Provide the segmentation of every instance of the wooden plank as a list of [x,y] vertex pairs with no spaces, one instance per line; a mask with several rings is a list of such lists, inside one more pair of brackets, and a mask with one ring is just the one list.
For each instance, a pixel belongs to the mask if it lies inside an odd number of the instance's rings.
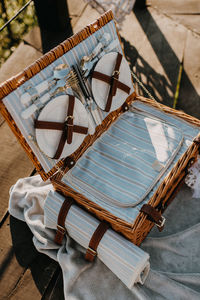
[[[34,290],[36,286],[41,295],[45,292],[55,273],[58,267],[58,263],[53,260],[46,255],[38,252],[35,248],[32,241],[33,236],[30,230],[27,225],[23,222],[15,218],[11,217],[10,228],[11,228],[12,238],[13,245],[18,262],[25,267],[31,269],[28,272],[28,278],[30,278],[30,274],[33,282],[31,290]],[[27,275],[22,279],[23,289],[26,290],[30,286],[27,280]],[[34,295],[35,294],[31,293],[28,299],[34,299]],[[19,295],[21,295],[21,291],[18,291]]]
[[24,299],[33,300],[39,300],[41,299],[41,295],[39,291],[34,283],[33,278],[32,280],[32,275],[30,270],[27,270],[24,275],[20,278],[16,286],[12,291],[8,297],[7,299],[14,300],[20,300]]
[[48,286],[51,279],[58,267],[58,264],[47,256],[43,254],[38,253],[33,244],[32,239],[32,234],[26,223],[18,220],[10,216],[10,227],[9,224],[9,216],[0,229],[0,249],[1,253],[0,260],[0,299],[12,299],[18,300],[25,299],[34,300],[41,299],[41,296],[45,291]]
[[194,0],[183,0],[179,1],[169,0],[147,0],[146,3],[147,5],[158,8],[160,10],[165,13],[174,13],[185,14],[183,13],[191,14],[195,14],[200,13],[200,1]]
[[8,299],[12,292],[16,287],[19,281],[19,279],[23,277],[25,272],[25,268],[19,265],[16,258],[14,254],[14,250],[12,246],[12,242],[11,237],[9,223],[9,218],[7,218],[3,225],[0,229],[0,253],[1,251],[0,260],[0,299]]
[[0,199],[1,206],[0,207],[0,219],[2,218],[8,206],[9,192],[10,187],[16,182],[19,178],[29,176],[29,175],[33,169],[33,165],[27,156],[19,143],[11,131],[6,122],[4,122],[0,127],[0,134],[1,138],[0,149],[0,166],[1,164],[0,173],[0,177],[1,179],[0,184],[0,188],[1,192]]
[[180,92],[180,96],[178,100],[178,104],[177,108],[181,109],[190,114],[200,119],[200,61],[199,57],[200,49],[200,36],[189,31],[188,32],[186,44],[184,55],[184,70],[181,83]]
[[151,8],[147,10],[136,10],[127,17],[122,27],[121,35],[122,35],[125,47],[125,53],[126,57],[130,63],[131,67],[136,73],[143,83],[156,98],[167,105],[172,106],[178,76],[180,61],[182,60],[187,30],[181,25],[176,24],[174,21],[160,13],[154,9]]
[[60,267],[55,271],[54,275],[49,283],[49,284],[46,290],[43,295],[41,300],[55,300],[59,299],[60,300],[64,300],[63,280],[63,276],[61,268]]

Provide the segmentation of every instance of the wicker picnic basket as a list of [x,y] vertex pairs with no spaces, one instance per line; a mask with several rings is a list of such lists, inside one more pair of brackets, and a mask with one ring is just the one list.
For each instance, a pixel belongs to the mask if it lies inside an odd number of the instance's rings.
[[[62,181],[63,176],[75,165],[88,149],[92,148],[93,144],[99,139],[102,134],[108,131],[112,124],[129,109],[130,105],[139,102],[161,111],[168,116],[177,118],[196,128],[200,128],[200,122],[199,120],[180,111],[175,110],[158,103],[153,100],[139,96],[134,92],[129,96],[121,107],[107,115],[104,119],[101,124],[97,126],[94,134],[86,136],[84,140],[77,150],[67,157],[59,160],[54,164],[52,168],[44,168],[35,150],[34,145],[23,132],[16,119],[12,114],[8,106],[10,99],[10,94],[15,93],[16,98],[18,89],[47,67],[51,67],[52,62],[53,63],[89,37],[93,35],[100,30],[106,25],[113,21],[113,15],[110,10],[97,20],[46,54],[18,75],[1,84],[0,89],[0,110],[15,135],[34,164],[38,172],[44,180],[50,178],[56,190],[67,196],[71,197],[82,207],[98,217],[101,220],[107,221],[112,227],[116,231],[121,233],[135,244],[139,245],[147,235],[156,222],[153,214],[157,212],[160,217],[175,195],[179,187],[186,175],[189,167],[195,162],[200,149],[200,134],[197,136],[167,174],[164,179],[159,182],[159,185],[154,192],[147,204],[153,209],[152,215],[144,210],[139,210],[134,222],[129,222],[112,213],[89,199]],[[162,222],[157,224],[160,227]]]

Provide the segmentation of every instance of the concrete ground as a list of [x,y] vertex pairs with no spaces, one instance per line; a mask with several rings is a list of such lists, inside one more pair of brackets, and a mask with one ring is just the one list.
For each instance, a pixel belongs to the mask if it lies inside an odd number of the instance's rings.
[[[178,108],[200,119],[200,2],[193,0],[147,0],[147,9],[143,10],[135,9],[131,14],[127,15],[120,31],[126,57],[132,69],[156,99],[163,103],[172,107],[173,105],[180,65],[183,64],[183,70],[177,107]],[[0,278],[0,299],[25,299],[38,300],[43,294],[43,299],[63,299],[62,290],[62,280],[57,280],[61,274],[56,263],[44,256],[37,253],[32,246],[31,235],[29,231],[23,223],[18,222],[16,227],[21,228],[21,232],[25,232],[26,239],[18,234],[18,238],[12,241],[10,233],[10,223],[12,231],[12,239],[15,234],[14,220],[6,215],[8,204],[8,192],[11,185],[15,183],[18,178],[30,175],[33,166],[0,115],[0,134],[1,138],[0,151],[0,172],[1,180],[0,185],[1,195],[0,218],[1,222],[0,233]],[[13,54],[0,69],[0,83],[19,72],[42,55],[41,42],[39,28],[35,28],[26,36]],[[68,0],[68,4],[74,33],[89,23],[93,22],[100,14],[82,0]],[[30,255],[23,260],[21,258],[27,249]],[[40,265],[40,269],[36,268],[36,264]],[[137,92],[142,93],[139,87]]]

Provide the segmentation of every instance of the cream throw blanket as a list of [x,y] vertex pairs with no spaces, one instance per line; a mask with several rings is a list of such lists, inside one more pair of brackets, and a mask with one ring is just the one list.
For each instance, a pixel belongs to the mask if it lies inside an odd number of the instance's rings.
[[93,263],[86,262],[81,252],[86,252],[83,248],[76,244],[69,238],[61,248],[53,242],[54,236],[54,231],[45,227],[43,210],[45,197],[52,187],[49,182],[44,183],[38,175],[33,177],[18,180],[15,186],[11,188],[9,210],[14,217],[26,222],[33,233],[33,242],[38,251],[44,253],[59,263],[63,271],[64,289],[65,299],[70,300],[102,300],[113,299],[120,300],[147,299],[192,300],[200,299],[200,199],[192,198],[190,189],[184,186],[165,213],[166,220],[166,226],[163,232],[159,233],[155,227],[142,245],[143,250],[150,254],[151,269],[144,285],[135,285],[132,290],[127,289],[123,283],[98,259]]

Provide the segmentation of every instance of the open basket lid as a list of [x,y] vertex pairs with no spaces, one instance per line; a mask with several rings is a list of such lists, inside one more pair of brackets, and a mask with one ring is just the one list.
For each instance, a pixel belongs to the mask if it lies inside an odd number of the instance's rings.
[[[83,148],[83,144],[88,143],[90,139],[90,135],[77,133],[73,133],[75,143],[67,148],[64,145],[62,153],[56,160],[53,156],[52,152],[56,149],[49,149],[53,146],[47,142],[49,135],[56,136],[59,141],[61,135],[61,131],[57,133],[33,128],[36,120],[47,120],[49,115],[54,116],[53,107],[58,100],[55,98],[66,99],[59,102],[66,102],[67,97],[66,92],[52,98],[50,102],[55,103],[48,106],[48,103],[41,111],[41,105],[37,99],[35,103],[40,107],[33,115],[26,119],[22,118],[22,112],[27,108],[27,104],[20,100],[25,92],[31,87],[30,92],[39,84],[41,89],[49,78],[52,78],[53,72],[57,66],[63,64],[68,65],[70,69],[74,64],[80,63],[82,57],[89,55],[98,44],[98,38],[108,32],[111,38],[110,43],[113,41],[117,42],[114,51],[123,54],[123,52],[113,17],[112,11],[108,11],[93,23],[89,25],[82,30],[59,45],[43,56],[23,71],[0,85],[0,110],[5,119],[19,141],[34,164],[38,172],[45,181],[66,166],[69,160],[69,155],[73,160],[74,150],[77,158],[78,151]],[[73,123],[80,126],[87,127],[86,121],[83,112],[81,122]],[[75,114],[80,115],[84,110],[80,103],[75,109]],[[56,118],[48,121],[64,122],[61,110],[59,108],[60,120]],[[101,112],[104,120],[108,116],[109,112]],[[135,91],[131,85],[131,92]],[[76,116],[77,121],[80,118]],[[81,101],[77,100],[76,103]]]

